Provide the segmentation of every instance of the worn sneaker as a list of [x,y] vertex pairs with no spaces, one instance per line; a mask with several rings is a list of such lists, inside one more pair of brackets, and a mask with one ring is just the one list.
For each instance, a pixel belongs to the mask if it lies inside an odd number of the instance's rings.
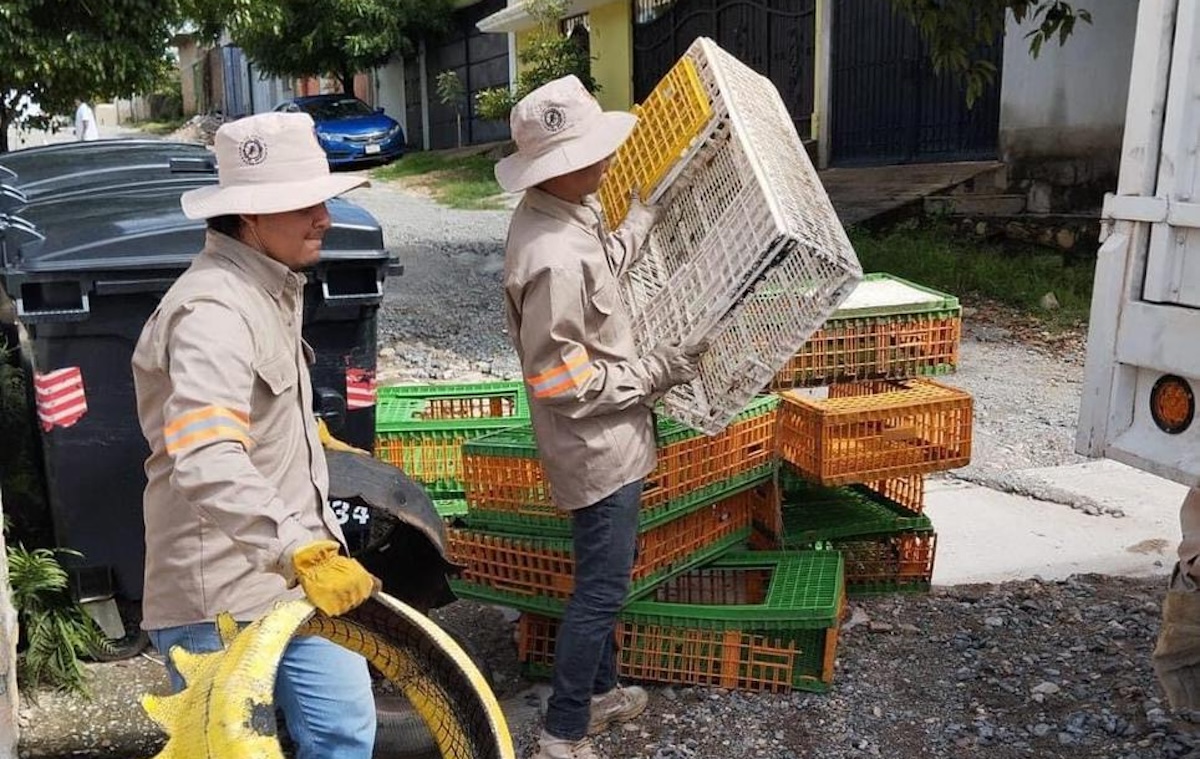
[[617,686],[606,693],[593,696],[591,700],[591,713],[588,734],[595,735],[605,730],[614,722],[627,722],[641,715],[648,703],[648,694],[644,689],[636,686],[623,687]]
[[538,750],[530,759],[605,759],[597,751],[589,737],[585,737],[577,741],[557,738],[550,735],[543,730],[538,741]]

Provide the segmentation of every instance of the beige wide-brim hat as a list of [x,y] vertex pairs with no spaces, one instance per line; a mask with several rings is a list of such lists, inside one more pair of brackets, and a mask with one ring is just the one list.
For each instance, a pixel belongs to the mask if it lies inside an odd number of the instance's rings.
[[510,129],[518,150],[495,165],[495,177],[505,192],[516,193],[535,186],[547,180],[593,165],[614,154],[636,125],[637,117],[629,113],[603,110],[577,77],[570,75],[546,84],[530,93],[515,106],[510,116]]
[[185,192],[180,198],[184,215],[191,219],[204,219],[224,215],[281,213],[312,207],[370,182],[359,176],[330,173],[326,157],[317,140],[314,123],[308,114],[273,112],[248,117],[222,125],[215,135],[214,147],[217,159],[219,184]]

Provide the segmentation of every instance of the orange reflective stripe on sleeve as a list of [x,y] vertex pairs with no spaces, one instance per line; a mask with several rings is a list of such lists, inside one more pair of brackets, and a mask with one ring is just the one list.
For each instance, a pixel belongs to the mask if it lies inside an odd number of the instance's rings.
[[590,364],[588,354],[581,350],[578,354],[566,362],[535,376],[526,378],[535,396],[540,398],[558,395],[583,383],[592,375],[593,370]]
[[249,418],[246,413],[217,406],[208,406],[182,415],[174,419],[163,428],[167,453],[171,455],[204,443],[227,440],[239,442],[248,449],[252,444],[249,434]]

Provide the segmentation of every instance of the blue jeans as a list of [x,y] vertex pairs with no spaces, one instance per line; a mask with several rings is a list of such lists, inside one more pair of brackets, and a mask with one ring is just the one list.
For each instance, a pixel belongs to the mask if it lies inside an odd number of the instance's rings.
[[614,637],[617,615],[627,596],[636,552],[638,521],[642,481],[625,486],[591,506],[572,512],[572,525],[574,569],[574,590],[557,633],[551,695],[544,725],[545,732],[557,738],[575,741],[585,737],[590,717],[590,696],[607,692],[617,685],[616,651]]
[[[297,759],[371,759],[375,739],[376,715],[369,671],[363,657],[323,638],[312,636],[300,636],[291,641],[281,660],[275,683],[275,701],[286,719],[287,731],[297,746]],[[212,652],[222,648],[215,623],[200,623],[148,632],[155,649],[165,656],[172,647],[177,646],[194,653]],[[166,665],[173,693],[182,690],[185,684],[168,657]]]

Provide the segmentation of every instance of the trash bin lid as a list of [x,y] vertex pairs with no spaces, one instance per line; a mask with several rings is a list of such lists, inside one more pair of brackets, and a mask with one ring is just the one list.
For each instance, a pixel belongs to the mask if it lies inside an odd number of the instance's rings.
[[114,188],[154,181],[179,184],[184,190],[215,180],[215,156],[202,144],[149,140],[109,140],[67,143],[27,149],[0,155],[0,166],[17,176],[0,179],[5,184],[22,191],[31,203],[55,197],[88,194],[100,189]]
[[[15,252],[10,246],[5,260],[0,262],[0,274],[72,273],[89,271],[186,268],[203,245],[205,221],[187,219],[182,213],[177,192],[164,192],[104,194],[29,205],[19,217],[37,229],[44,238],[19,241]],[[379,224],[367,211],[343,199],[335,199],[328,202],[332,223],[323,245],[322,259],[387,259]]]

